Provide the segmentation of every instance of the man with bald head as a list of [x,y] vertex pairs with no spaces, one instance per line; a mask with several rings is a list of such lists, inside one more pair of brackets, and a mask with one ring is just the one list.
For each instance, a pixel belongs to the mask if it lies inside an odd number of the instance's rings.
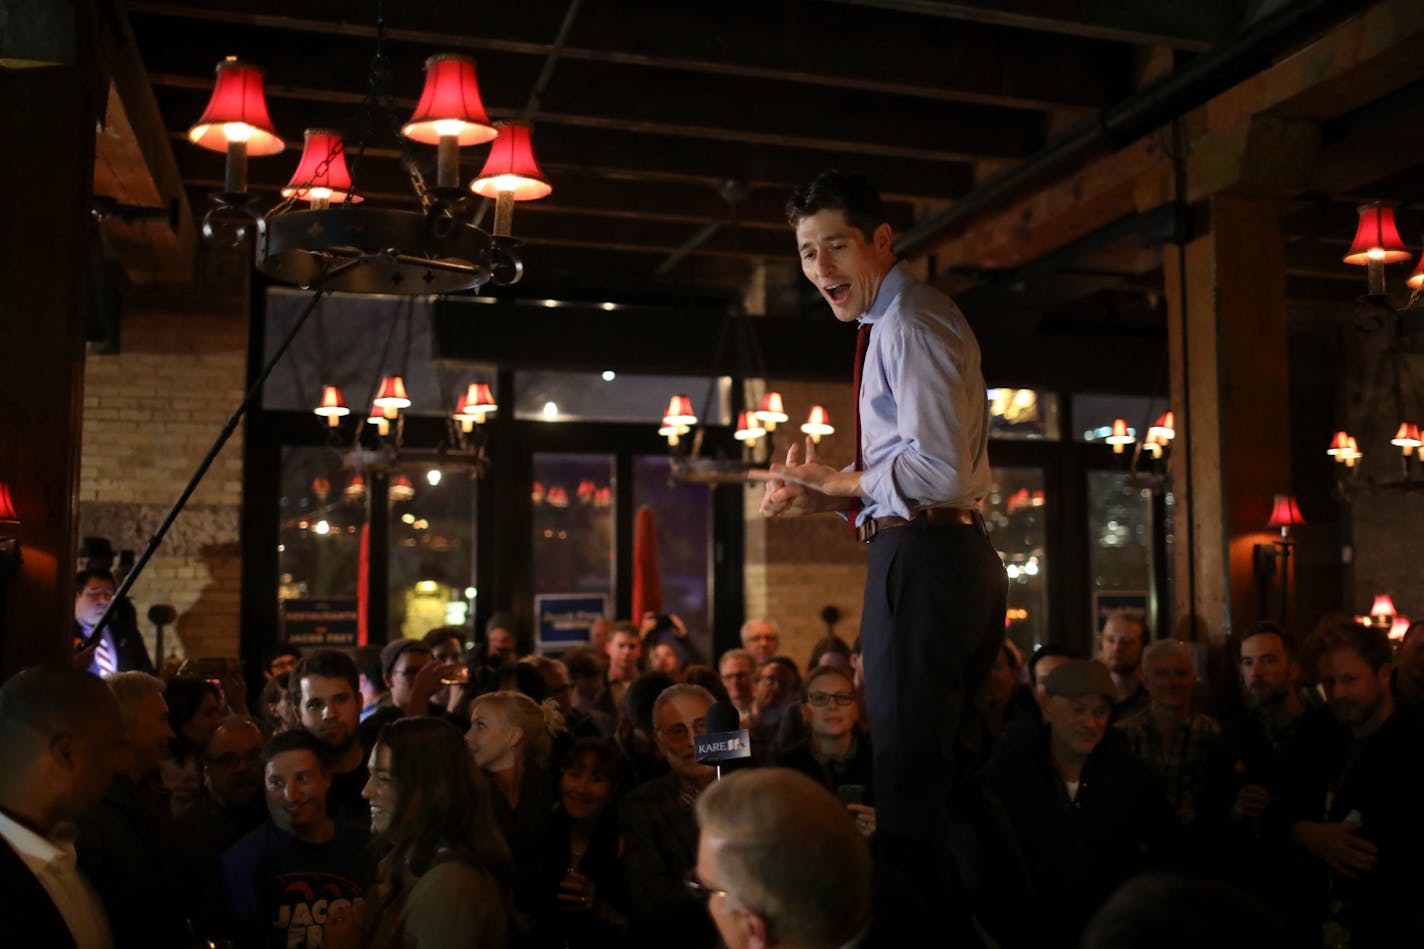
[[802,774],[780,767],[735,772],[705,791],[695,805],[700,834],[696,866],[690,884],[709,897],[708,911],[728,949],[817,949],[849,945],[868,930],[871,908],[871,864],[868,848],[844,806],[824,788]]
[[74,821],[99,800],[113,775],[115,751],[121,739],[118,708],[113,696],[99,678],[68,666],[30,668],[11,678],[0,692],[0,889],[9,905],[23,909],[24,939],[33,945],[95,949],[114,945],[107,918],[92,885],[77,868],[74,847]]
[[268,816],[263,794],[263,769],[261,754],[265,738],[259,726],[247,716],[233,716],[223,720],[206,743],[200,758],[205,793],[198,796],[191,807],[176,819],[180,846],[188,873],[212,874],[223,851],[261,824]]

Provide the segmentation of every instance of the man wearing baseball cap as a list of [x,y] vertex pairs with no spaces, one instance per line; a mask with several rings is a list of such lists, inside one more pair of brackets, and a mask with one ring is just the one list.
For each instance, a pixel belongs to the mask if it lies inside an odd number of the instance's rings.
[[1046,911],[1038,917],[1043,928],[1036,941],[1044,945],[1075,947],[1086,923],[1117,886],[1137,872],[1167,866],[1175,849],[1176,821],[1162,787],[1152,773],[1117,740],[1105,739],[1117,688],[1107,668],[1097,661],[1075,659],[1062,663],[1045,678],[1044,724],[1035,740],[1006,745],[988,767],[987,780],[1002,803],[1018,837],[1032,883]]

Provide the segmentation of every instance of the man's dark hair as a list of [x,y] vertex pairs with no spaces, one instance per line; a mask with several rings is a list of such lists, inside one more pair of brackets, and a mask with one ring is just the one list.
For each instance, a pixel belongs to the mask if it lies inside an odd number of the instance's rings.
[[654,730],[653,709],[659,695],[666,689],[677,683],[665,673],[653,671],[640,675],[629,684],[623,696],[622,709],[624,718],[635,727],[649,733]]
[[112,572],[108,569],[90,568],[76,572],[75,587],[76,596],[82,593],[90,580],[99,579],[106,581],[112,586],[117,587],[116,581]]
[[1117,891],[1097,912],[1083,936],[1082,949],[1132,949],[1148,945],[1162,949],[1191,949],[1207,945],[1228,949],[1284,949],[1295,944],[1290,927],[1270,908],[1249,894],[1217,881],[1195,879],[1176,874],[1154,873],[1137,876]]
[[796,189],[787,201],[786,210],[788,223],[794,228],[804,219],[824,210],[838,210],[843,212],[848,223],[860,231],[867,243],[873,241],[876,229],[887,220],[882,200],[878,192],[865,177],[859,174],[829,170],[823,172],[810,182]]
[[381,648],[376,646],[364,646],[355,650],[353,660],[359,675],[364,677],[374,686],[384,689],[383,670],[381,659]]
[[331,766],[328,752],[320,739],[305,729],[297,728],[277,734],[267,742],[262,751],[262,760],[264,767],[280,754],[292,751],[309,751],[314,754],[322,771],[329,774]]
[[1353,651],[1377,673],[1383,665],[1394,662],[1394,653],[1385,630],[1377,627],[1364,625],[1347,618],[1323,622],[1316,628],[1302,650],[1303,658],[1311,670],[1315,670],[1320,659],[1327,653],[1344,649]]
[[424,636],[422,641],[433,650],[448,640],[455,640],[458,644],[460,651],[463,652],[465,648],[465,637],[463,628],[452,626],[441,626],[430,630]]
[[540,703],[549,698],[548,689],[541,671],[531,664],[523,663],[516,663],[500,667],[494,672],[492,691],[512,691],[521,693]]
[[197,713],[202,704],[204,697],[210,695],[221,704],[222,693],[219,687],[206,679],[195,676],[175,676],[166,683],[163,694],[168,710],[168,722],[177,737],[169,743],[178,762],[183,763],[200,749],[189,746],[182,736],[182,729]]
[[285,641],[280,641],[266,648],[263,655],[263,669],[270,673],[272,664],[275,660],[284,656],[292,656],[300,660],[303,656],[300,647]]
[[339,651],[331,649],[323,649],[301,660],[291,674],[288,688],[294,707],[299,706],[301,699],[301,680],[313,676],[327,678],[344,678],[350,683],[353,695],[359,697],[359,676],[356,665],[349,656]]
[[606,665],[606,658],[590,647],[578,647],[565,652],[561,657],[568,671],[571,680],[586,678],[602,679],[605,673]]
[[1049,645],[1044,645],[1036,648],[1032,653],[1027,663],[1029,682],[1031,686],[1038,686],[1037,671],[1037,666],[1041,659],[1050,657],[1077,658],[1071,651],[1059,646]]
[[1295,659],[1296,647],[1291,638],[1280,625],[1268,620],[1263,620],[1252,623],[1243,631],[1237,644],[1237,657],[1240,658],[1240,645],[1245,643],[1249,639],[1258,635],[1275,635],[1280,639],[1288,658]]
[[793,694],[800,691],[802,679],[799,668],[791,658],[778,655],[768,659],[762,666],[776,664],[785,668],[792,674],[792,688]]

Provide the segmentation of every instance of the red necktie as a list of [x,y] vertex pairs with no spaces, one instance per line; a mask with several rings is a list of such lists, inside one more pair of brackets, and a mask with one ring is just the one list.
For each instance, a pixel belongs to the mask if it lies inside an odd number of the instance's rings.
[[[864,470],[864,463],[861,433],[860,397],[865,359],[867,354],[873,325],[869,323],[861,323],[858,331],[854,367],[853,383],[854,397],[855,471],[859,472]],[[863,501],[859,498],[854,498],[848,513],[848,530],[852,537],[858,537],[856,521],[858,513],[863,507]]]

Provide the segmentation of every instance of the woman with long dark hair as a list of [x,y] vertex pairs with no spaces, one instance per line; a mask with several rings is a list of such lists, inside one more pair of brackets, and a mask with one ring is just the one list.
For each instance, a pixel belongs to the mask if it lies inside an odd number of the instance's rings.
[[371,829],[390,848],[380,865],[376,899],[371,901],[370,949],[459,946],[468,949],[506,946],[508,939],[512,871],[509,851],[496,825],[491,806],[489,784],[471,760],[458,729],[440,718],[414,717],[395,721],[383,727],[369,761],[370,777],[362,796],[370,803]]

